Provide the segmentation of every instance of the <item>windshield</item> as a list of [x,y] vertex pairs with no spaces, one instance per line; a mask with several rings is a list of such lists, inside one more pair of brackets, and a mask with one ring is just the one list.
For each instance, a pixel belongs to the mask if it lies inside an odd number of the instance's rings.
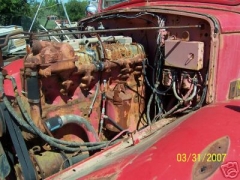
[[109,7],[123,2],[127,1],[129,0],[103,0],[103,3],[102,8],[104,9]]

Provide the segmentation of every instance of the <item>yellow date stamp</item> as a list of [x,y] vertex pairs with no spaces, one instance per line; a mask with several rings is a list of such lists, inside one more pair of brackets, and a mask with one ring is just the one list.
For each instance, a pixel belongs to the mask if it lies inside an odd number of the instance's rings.
[[226,153],[208,153],[204,154],[194,153],[178,153],[176,156],[177,163],[178,162],[222,162],[224,161],[226,157]]

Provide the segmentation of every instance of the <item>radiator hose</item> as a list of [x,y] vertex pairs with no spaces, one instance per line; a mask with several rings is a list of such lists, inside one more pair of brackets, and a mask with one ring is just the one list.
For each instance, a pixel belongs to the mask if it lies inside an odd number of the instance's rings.
[[67,124],[73,123],[78,125],[84,129],[85,131],[86,129],[86,133],[90,142],[95,140],[99,141],[99,139],[94,129],[90,123],[85,119],[82,117],[75,115],[62,115],[64,116],[59,116],[53,117],[44,122],[45,123],[49,130],[52,131],[56,130],[62,127]]

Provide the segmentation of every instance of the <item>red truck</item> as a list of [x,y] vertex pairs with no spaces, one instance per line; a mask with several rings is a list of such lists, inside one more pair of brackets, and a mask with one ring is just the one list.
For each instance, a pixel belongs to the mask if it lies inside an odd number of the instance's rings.
[[0,77],[1,104],[0,135],[1,144],[0,149],[0,174],[2,178],[37,179],[150,179],[178,180],[187,179],[199,180],[206,179],[239,179],[240,147],[240,103],[239,99],[240,93],[240,1],[220,0],[150,1],[135,0],[121,1],[103,0],[99,2],[98,13],[78,21],[78,30],[70,33],[77,34],[78,38],[59,43],[55,42],[40,41],[30,38],[28,51],[25,57],[2,67]]

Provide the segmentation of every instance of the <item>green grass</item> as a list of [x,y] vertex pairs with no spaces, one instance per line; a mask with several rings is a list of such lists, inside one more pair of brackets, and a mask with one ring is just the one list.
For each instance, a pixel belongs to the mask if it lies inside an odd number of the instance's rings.
[[[53,20],[49,20],[46,27],[44,28],[49,29],[54,29],[56,26],[55,22]],[[47,20],[47,15],[44,19],[44,17],[38,19],[40,24],[44,26]]]
[[[39,11],[38,18],[39,23],[44,26],[47,20],[47,17],[51,15],[58,15],[58,12],[56,10],[52,9],[44,9],[43,11],[43,9]],[[53,20],[49,20],[46,27],[44,28],[49,29],[54,29],[56,26],[55,22]]]

